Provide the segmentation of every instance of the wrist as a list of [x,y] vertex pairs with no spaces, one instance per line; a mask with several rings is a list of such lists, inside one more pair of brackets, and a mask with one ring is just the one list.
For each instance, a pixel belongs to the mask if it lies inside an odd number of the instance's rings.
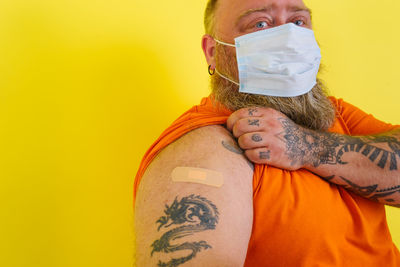
[[304,129],[304,145],[305,151],[303,152],[306,156],[303,162],[303,168],[308,170],[314,172],[321,168],[321,165],[331,164],[335,161],[336,147],[332,145],[332,140],[336,139],[335,134],[331,133],[323,132],[319,132],[314,130]]

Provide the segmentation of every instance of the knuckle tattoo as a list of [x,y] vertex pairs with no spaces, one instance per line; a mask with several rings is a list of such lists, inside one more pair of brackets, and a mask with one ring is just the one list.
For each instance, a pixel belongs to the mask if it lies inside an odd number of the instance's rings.
[[251,138],[254,142],[261,142],[263,140],[261,136],[258,134],[253,134]]
[[258,112],[258,109],[256,108],[249,108],[248,111],[248,115],[250,116],[254,116],[254,114]]
[[264,159],[269,160],[270,158],[270,150],[266,151],[263,151],[259,152],[259,157],[260,159]]
[[259,128],[260,124],[260,120],[258,119],[249,119],[248,121],[248,125],[251,126],[258,126]]

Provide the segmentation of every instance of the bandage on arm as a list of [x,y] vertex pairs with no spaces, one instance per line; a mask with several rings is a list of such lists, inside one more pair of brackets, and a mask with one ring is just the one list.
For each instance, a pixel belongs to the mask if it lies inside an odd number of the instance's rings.
[[156,266],[160,262],[167,264],[174,262],[183,262],[182,266],[243,266],[251,231],[252,221],[252,170],[244,156],[228,150],[222,143],[235,142],[226,129],[220,126],[209,126],[192,131],[164,149],[150,165],[142,179],[137,194],[135,208],[136,256],[137,266]]

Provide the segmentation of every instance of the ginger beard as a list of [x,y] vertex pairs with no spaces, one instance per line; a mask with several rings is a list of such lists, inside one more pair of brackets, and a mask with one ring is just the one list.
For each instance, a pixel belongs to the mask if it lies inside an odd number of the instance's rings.
[[[310,92],[300,96],[294,97],[277,97],[251,94],[238,92],[240,87],[223,78],[217,74],[211,76],[211,82],[212,92],[216,100],[221,103],[230,110],[235,111],[242,108],[253,107],[270,107],[283,113],[297,124],[313,130],[318,130],[325,131],[333,124],[336,113],[331,101],[327,97],[324,86],[321,81],[317,79],[317,83]],[[234,48],[225,47],[221,45],[217,44],[216,49],[216,63],[217,69],[222,75],[239,82],[237,63]]]

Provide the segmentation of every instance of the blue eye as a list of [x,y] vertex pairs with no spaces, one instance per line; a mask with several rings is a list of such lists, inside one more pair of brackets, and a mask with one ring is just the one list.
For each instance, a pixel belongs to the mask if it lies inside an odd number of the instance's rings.
[[306,24],[305,23],[303,20],[298,20],[294,21],[294,24],[298,26],[302,26]]
[[269,24],[266,23],[268,22],[263,21],[259,22],[255,25],[257,26],[255,27],[260,29],[265,27]]

